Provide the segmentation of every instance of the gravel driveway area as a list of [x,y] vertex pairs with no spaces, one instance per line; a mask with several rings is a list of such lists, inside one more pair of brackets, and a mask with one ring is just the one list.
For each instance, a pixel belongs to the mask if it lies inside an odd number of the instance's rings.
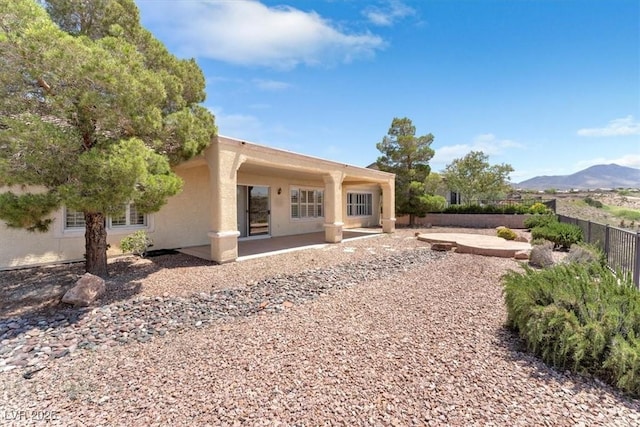
[[[550,368],[524,352],[520,341],[504,326],[506,318],[500,278],[507,270],[520,268],[515,260],[463,254],[434,252],[413,237],[416,230],[401,230],[393,234],[220,266],[198,262],[182,254],[111,267],[123,274],[109,282],[110,292],[100,308],[83,311],[31,312],[12,306],[6,318],[1,350],[15,359],[27,345],[32,362],[0,373],[0,425],[213,425],[270,425],[305,426],[328,425],[581,426],[640,426],[640,402],[623,396],[599,381]],[[0,273],[0,280],[17,280],[26,273]],[[42,368],[25,379],[28,367]],[[67,350],[63,357],[52,356],[59,349]]]

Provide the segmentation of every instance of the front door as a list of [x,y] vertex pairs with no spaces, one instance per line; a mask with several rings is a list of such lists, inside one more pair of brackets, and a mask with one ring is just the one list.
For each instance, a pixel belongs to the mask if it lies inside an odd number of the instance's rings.
[[240,237],[267,236],[270,234],[270,210],[269,187],[255,186],[238,186],[238,230],[240,233]]

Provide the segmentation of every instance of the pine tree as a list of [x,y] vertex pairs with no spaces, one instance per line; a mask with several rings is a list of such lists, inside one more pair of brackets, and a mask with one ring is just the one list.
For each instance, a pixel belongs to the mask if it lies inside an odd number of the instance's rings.
[[200,104],[205,100],[204,77],[195,61],[177,59],[148,31],[141,27],[138,10],[133,0],[51,0],[39,2],[32,0],[0,0],[0,55],[3,59],[0,77],[0,216],[9,226],[45,232],[51,224],[51,213],[63,206],[83,213],[86,224],[86,271],[102,276],[107,276],[106,249],[106,217],[121,211],[123,205],[133,202],[140,213],[158,211],[168,198],[181,190],[182,182],[172,171],[170,166],[199,154],[210,142],[216,131],[213,115]]

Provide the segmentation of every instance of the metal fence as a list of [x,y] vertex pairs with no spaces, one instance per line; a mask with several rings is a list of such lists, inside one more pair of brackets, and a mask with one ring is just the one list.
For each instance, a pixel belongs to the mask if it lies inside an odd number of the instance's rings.
[[631,277],[636,287],[640,288],[640,232],[635,232],[619,228],[561,215],[558,215],[558,221],[577,225],[582,229],[585,241],[598,247],[605,253],[607,264],[611,269],[615,271]]

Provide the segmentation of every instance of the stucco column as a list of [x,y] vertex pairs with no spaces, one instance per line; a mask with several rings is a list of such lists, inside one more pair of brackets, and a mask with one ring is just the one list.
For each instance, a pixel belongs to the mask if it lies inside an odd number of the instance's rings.
[[391,178],[388,182],[381,185],[382,191],[382,225],[384,233],[393,233],[395,230],[396,217],[395,219],[395,178]]
[[343,219],[342,186],[342,182],[344,175],[341,173],[331,173],[323,176],[325,187],[324,193],[325,201],[325,221],[324,225],[325,233],[325,241],[331,243],[337,243],[342,241]]
[[208,234],[211,244],[211,260],[218,263],[234,262],[238,255],[238,237],[240,233],[237,228],[237,170],[242,162],[241,156],[234,152],[222,149],[215,141],[206,151],[205,156],[209,166],[210,178],[210,187],[212,199],[210,218],[210,230]]

